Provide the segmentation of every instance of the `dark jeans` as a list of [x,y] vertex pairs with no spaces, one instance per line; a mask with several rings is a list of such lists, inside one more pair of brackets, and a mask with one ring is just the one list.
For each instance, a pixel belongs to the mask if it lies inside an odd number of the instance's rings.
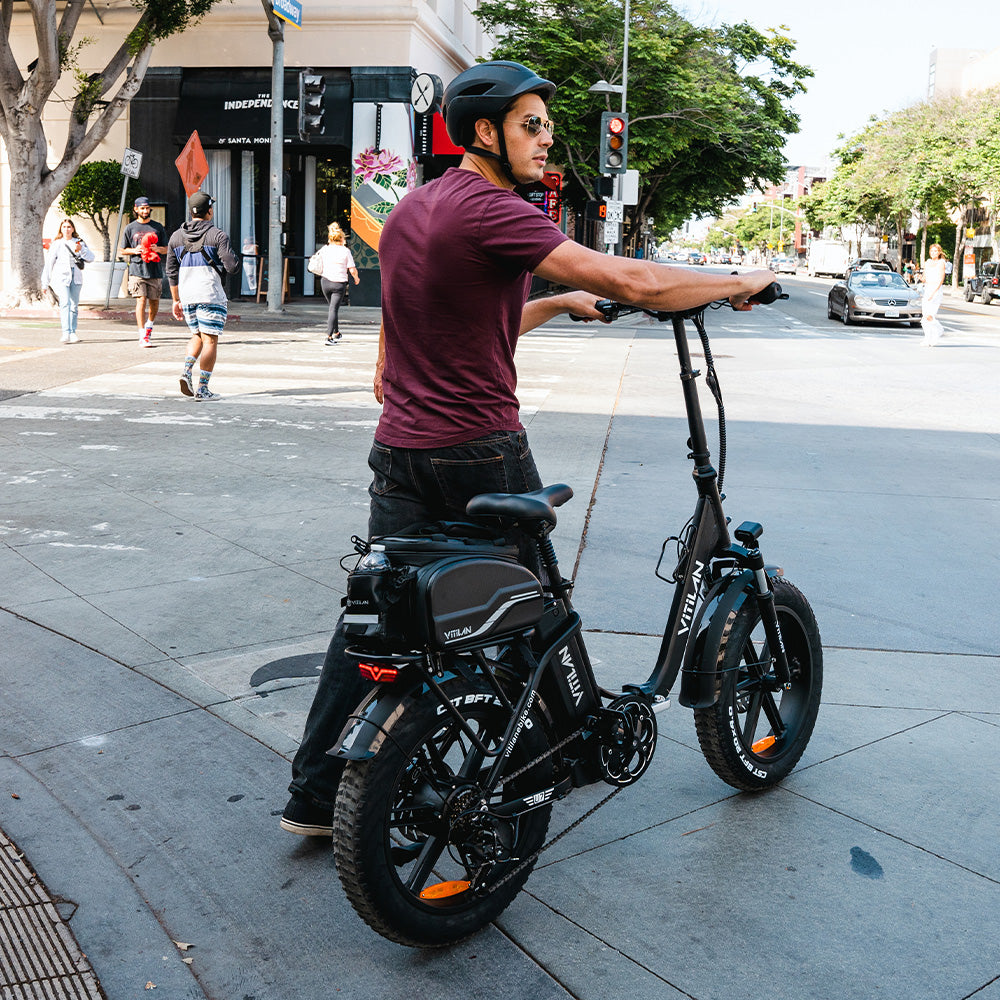
[[325,278],[321,278],[321,291],[329,306],[327,325],[327,336],[330,337],[339,331],[339,309],[347,289],[347,282],[336,282],[330,281]]
[[[475,495],[492,492],[523,493],[542,488],[525,432],[497,432],[463,444],[439,449],[405,449],[385,446],[376,441],[368,458],[373,475],[370,493],[369,537],[390,534],[416,523],[443,520],[466,520],[465,505]],[[302,742],[292,764],[291,794],[331,810],[344,762],[328,754],[353,711],[372,686],[360,675],[356,663],[343,655],[347,644],[341,615],[331,640],[314,699],[306,722]],[[530,566],[537,561],[526,545],[522,545],[522,558]]]

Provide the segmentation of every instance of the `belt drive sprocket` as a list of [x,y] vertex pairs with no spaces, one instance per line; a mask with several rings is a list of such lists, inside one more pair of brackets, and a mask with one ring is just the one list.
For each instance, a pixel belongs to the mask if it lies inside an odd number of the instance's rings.
[[647,769],[655,751],[657,739],[657,726],[656,717],[650,705],[640,697],[628,693],[618,697],[600,712],[599,741],[599,754],[603,780],[612,786],[623,787],[636,782]]

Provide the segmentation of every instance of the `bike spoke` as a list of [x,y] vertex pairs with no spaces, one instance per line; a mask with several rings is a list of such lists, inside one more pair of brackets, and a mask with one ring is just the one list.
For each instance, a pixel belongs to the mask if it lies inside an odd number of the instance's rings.
[[754,743],[754,735],[756,731],[758,723],[762,700],[762,692],[758,690],[750,698],[747,709],[743,729],[744,741],[749,745]]
[[405,885],[413,894],[418,894],[430,876],[446,845],[446,838],[431,835],[425,842],[419,856],[416,860],[415,867],[406,880]]

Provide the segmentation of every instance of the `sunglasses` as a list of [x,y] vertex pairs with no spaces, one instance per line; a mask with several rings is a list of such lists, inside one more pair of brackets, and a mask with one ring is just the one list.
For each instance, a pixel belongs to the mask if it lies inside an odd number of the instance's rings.
[[520,125],[527,131],[530,136],[535,137],[539,135],[543,130],[547,132],[549,136],[554,138],[555,130],[555,124],[550,120],[544,120],[539,116],[533,115],[522,121],[512,120],[506,120]]

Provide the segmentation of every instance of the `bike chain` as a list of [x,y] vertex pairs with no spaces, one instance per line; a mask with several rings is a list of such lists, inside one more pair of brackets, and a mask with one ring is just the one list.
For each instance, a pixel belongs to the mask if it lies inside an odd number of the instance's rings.
[[[624,786],[618,786],[593,807],[552,838],[491,887],[490,891],[496,891],[526,868],[534,863],[540,855],[581,824],[623,790]],[[586,725],[580,728],[512,774],[503,776],[505,783],[512,781],[574,740],[586,730]],[[474,885],[485,865],[478,866],[470,882]]]

